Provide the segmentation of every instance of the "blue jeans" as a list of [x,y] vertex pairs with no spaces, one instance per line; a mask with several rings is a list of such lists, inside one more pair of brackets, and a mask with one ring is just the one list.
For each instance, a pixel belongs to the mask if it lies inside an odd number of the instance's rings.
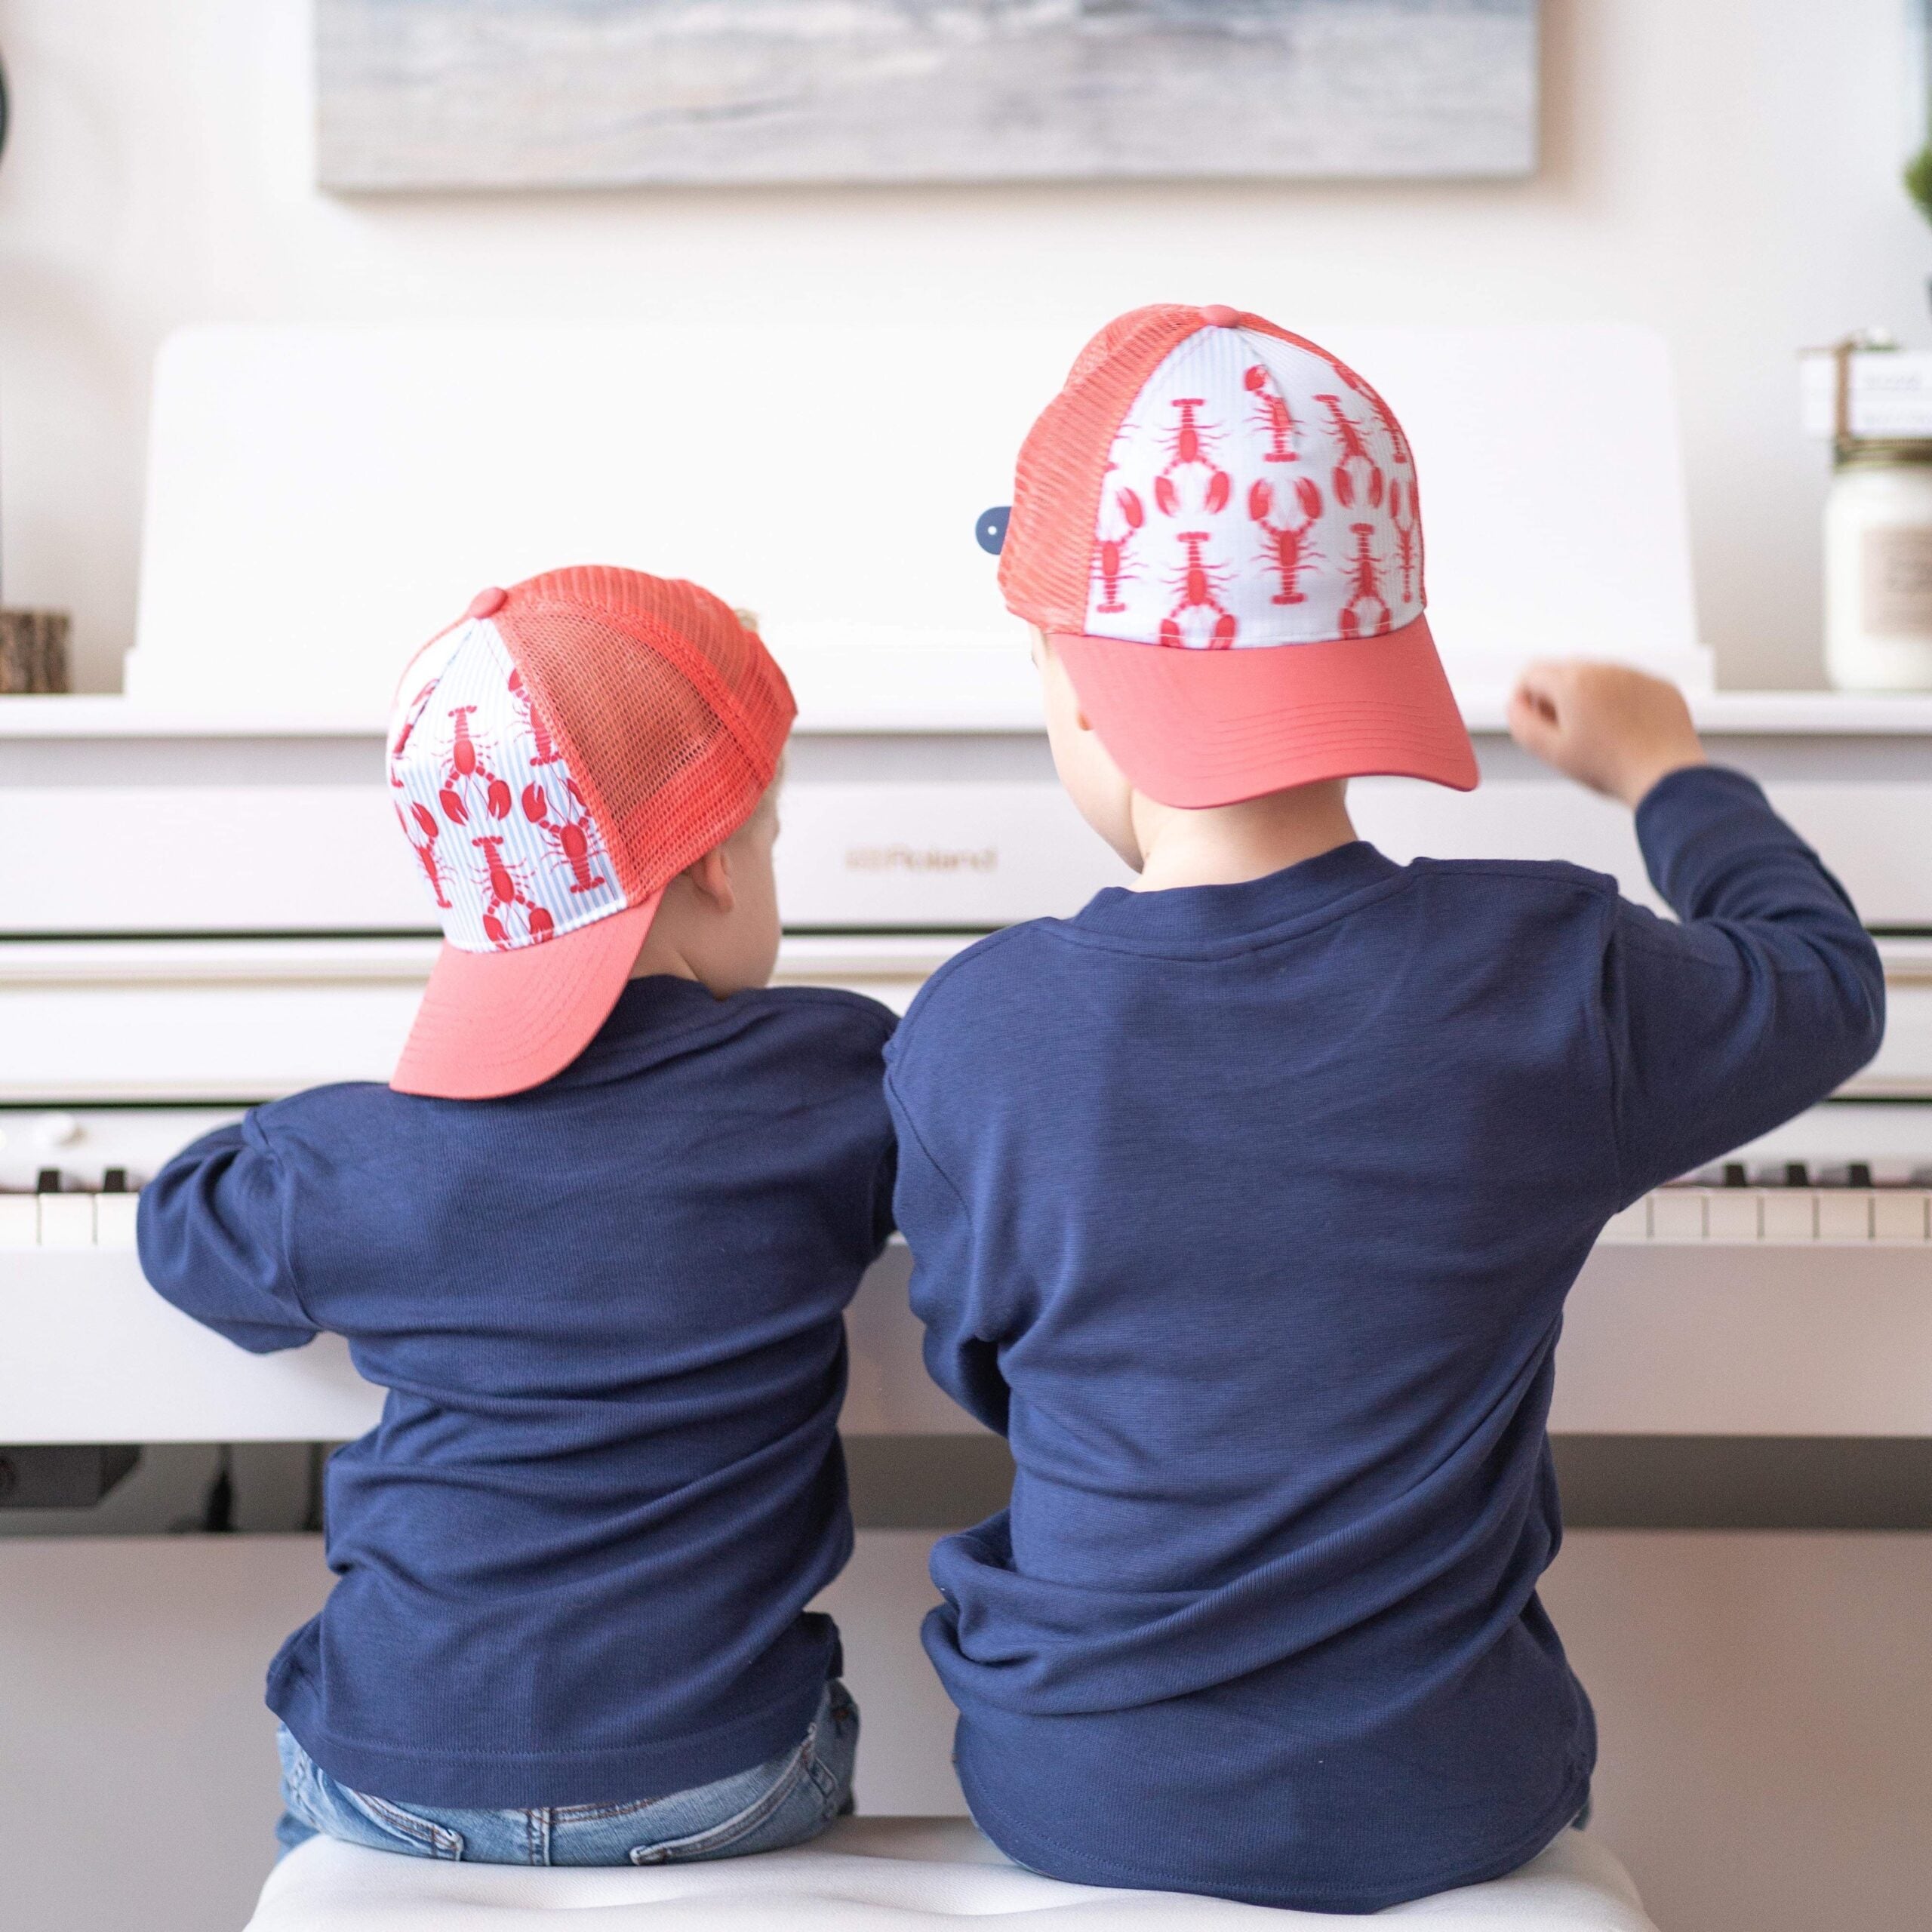
[[842,1683],[829,1681],[811,1726],[799,1745],[757,1767],[696,1789],[628,1802],[501,1810],[405,1807],[344,1787],[316,1765],[285,1726],[278,1733],[285,1813],[276,1831],[285,1853],[318,1834],[380,1850],[420,1857],[507,1865],[603,1866],[690,1862],[776,1850],[808,1841],[853,1807],[851,1789],[859,1730],[858,1712]]

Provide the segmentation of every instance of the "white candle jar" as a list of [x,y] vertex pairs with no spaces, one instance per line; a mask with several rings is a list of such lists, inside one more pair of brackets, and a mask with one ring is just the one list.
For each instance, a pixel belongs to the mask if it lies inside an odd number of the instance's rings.
[[1826,663],[1829,682],[1840,690],[1871,691],[1932,690],[1932,438],[1857,441],[1842,445],[1825,512]]

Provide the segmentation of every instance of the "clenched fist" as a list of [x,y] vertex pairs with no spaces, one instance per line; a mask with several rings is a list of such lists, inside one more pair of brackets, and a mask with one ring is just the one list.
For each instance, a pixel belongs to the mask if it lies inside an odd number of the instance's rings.
[[1535,663],[1524,671],[1509,702],[1509,722],[1512,736],[1524,748],[1569,777],[1634,807],[1668,773],[1706,761],[1686,703],[1674,685],[1622,666],[1587,660]]

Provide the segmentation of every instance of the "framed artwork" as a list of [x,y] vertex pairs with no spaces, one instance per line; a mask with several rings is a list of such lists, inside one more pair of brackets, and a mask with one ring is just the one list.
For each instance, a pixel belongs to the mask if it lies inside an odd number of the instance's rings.
[[1535,167],[1537,77],[1537,0],[316,0],[319,179],[337,191],[592,187],[648,183],[988,182],[1029,180],[1487,177],[1527,174]]

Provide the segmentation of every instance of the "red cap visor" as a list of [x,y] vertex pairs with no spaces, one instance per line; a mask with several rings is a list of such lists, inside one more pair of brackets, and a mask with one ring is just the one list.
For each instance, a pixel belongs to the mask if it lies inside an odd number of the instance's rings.
[[552,1078],[577,1058],[607,1020],[622,994],[663,894],[549,940],[509,951],[475,953],[443,945],[389,1085],[403,1093],[451,1099],[488,1099],[522,1092]]
[[1250,648],[1185,649],[1066,633],[1053,636],[1087,718],[1130,783],[1152,798],[1177,808],[1208,808],[1319,781],[1373,774],[1420,777],[1460,791],[1474,789],[1479,777],[1472,746],[1437,654],[1426,617],[1385,636]]

